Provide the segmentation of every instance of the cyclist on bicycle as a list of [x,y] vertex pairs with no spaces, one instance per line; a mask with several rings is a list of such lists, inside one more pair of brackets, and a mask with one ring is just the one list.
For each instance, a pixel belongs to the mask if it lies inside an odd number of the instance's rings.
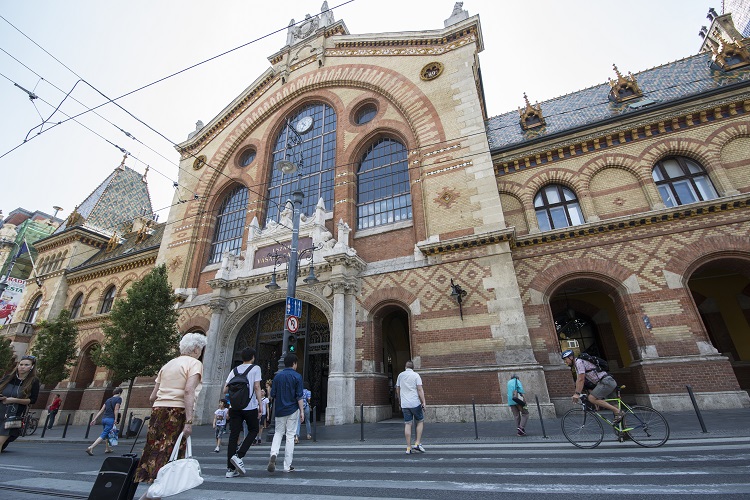
[[589,390],[588,396],[588,401],[599,407],[607,409],[613,412],[614,416],[614,424],[620,423],[625,414],[616,407],[603,400],[616,388],[617,384],[613,377],[606,371],[597,371],[596,366],[592,363],[582,359],[576,358],[572,350],[567,350],[562,353],[562,358],[567,366],[574,366],[577,374],[575,390],[571,400],[575,403],[579,403],[585,384],[593,388]]

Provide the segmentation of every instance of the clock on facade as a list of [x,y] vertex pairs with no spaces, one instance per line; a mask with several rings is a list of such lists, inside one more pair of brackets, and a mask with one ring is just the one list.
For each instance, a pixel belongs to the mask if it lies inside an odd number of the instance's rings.
[[313,124],[313,117],[308,115],[303,117],[298,120],[295,126],[295,130],[300,134],[303,134],[307,132],[312,128]]

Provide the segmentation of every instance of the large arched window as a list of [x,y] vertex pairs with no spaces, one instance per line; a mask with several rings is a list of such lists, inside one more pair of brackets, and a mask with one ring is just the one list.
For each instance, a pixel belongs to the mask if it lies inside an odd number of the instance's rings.
[[554,184],[546,186],[538,192],[534,199],[534,205],[540,230],[545,231],[578,225],[584,222],[582,213],[576,196],[574,192],[568,188],[561,185]]
[[71,306],[71,315],[70,313],[71,320],[77,318],[80,313],[81,308],[83,301],[83,294],[79,293],[75,298]]
[[358,230],[412,219],[412,209],[408,170],[407,151],[403,144],[393,139],[384,138],[372,145],[363,156],[360,165],[358,175],[358,198],[357,202],[358,218]]
[[35,323],[40,307],[42,299],[42,295],[38,295],[34,300],[28,311],[26,316],[25,321],[32,324]]
[[115,286],[110,286],[105,293],[101,306],[100,310],[100,314],[108,313],[111,309],[114,301],[116,289]]
[[272,156],[272,168],[281,160],[287,159],[293,162],[302,162],[298,173],[286,175],[274,167],[268,189],[268,203],[266,215],[267,222],[276,220],[299,182],[304,196],[302,213],[313,214],[318,201],[322,196],[327,210],[331,210],[333,205],[333,193],[336,143],[336,114],[333,109],[321,102],[307,105],[288,117],[289,126],[296,129],[301,119],[308,117],[312,118],[312,125],[306,130],[300,125],[299,141],[294,133],[287,126],[283,127],[276,140]]
[[218,211],[215,234],[213,240],[209,257],[208,264],[212,264],[220,261],[224,252],[230,252],[238,256],[242,247],[242,239],[244,230],[248,200],[248,189],[243,186],[238,186],[225,198]]
[[652,176],[666,207],[672,207],[717,198],[718,196],[704,168],[693,160],[683,157],[672,157],[661,160],[652,170]]

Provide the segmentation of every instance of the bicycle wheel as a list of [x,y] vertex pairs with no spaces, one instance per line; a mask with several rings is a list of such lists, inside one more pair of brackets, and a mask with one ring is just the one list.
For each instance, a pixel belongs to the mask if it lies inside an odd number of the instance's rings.
[[665,418],[657,411],[652,408],[645,406],[632,406],[630,412],[627,412],[624,418],[623,428],[633,441],[639,445],[645,447],[658,447],[664,444],[669,438],[669,426]]
[[26,435],[33,435],[36,430],[37,430],[38,424],[38,419],[36,418],[30,418],[28,422],[28,425],[26,429]]
[[598,417],[592,412],[585,411],[580,408],[575,408],[568,411],[562,418],[561,423],[563,433],[568,441],[575,446],[581,448],[594,448],[600,444],[603,438],[604,434],[602,425]]

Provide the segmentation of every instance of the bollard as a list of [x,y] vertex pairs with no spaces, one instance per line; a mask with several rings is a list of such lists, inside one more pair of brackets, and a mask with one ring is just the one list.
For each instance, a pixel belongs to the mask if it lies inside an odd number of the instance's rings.
[[48,413],[44,423],[43,429],[41,434],[41,438],[44,438],[45,434],[49,424],[50,418],[50,414]]
[[89,434],[91,427],[91,423],[93,419],[94,414],[92,413],[89,418],[88,423],[86,427],[85,439],[87,439],[89,438]]
[[479,439],[478,433],[478,429],[476,412],[475,401],[474,397],[472,397],[472,404],[473,414],[475,433],[475,440]]
[[63,440],[66,436],[66,435],[70,421],[71,416],[69,413],[67,416],[65,425],[64,430],[62,436]]
[[543,439],[548,439],[548,437],[545,430],[541,409],[539,401],[538,396],[535,395],[535,399],[537,407],[543,434]]
[[361,433],[361,437],[360,441],[363,442],[365,441],[364,436],[364,407],[363,402],[360,406],[360,413]]
[[312,416],[313,436],[313,442],[317,442],[317,414],[316,416],[317,411],[317,407],[313,407],[312,412],[313,418]]
[[702,429],[702,433],[708,433],[707,429],[703,419],[691,386],[690,385],[686,385],[687,390],[698,418],[700,425]]

